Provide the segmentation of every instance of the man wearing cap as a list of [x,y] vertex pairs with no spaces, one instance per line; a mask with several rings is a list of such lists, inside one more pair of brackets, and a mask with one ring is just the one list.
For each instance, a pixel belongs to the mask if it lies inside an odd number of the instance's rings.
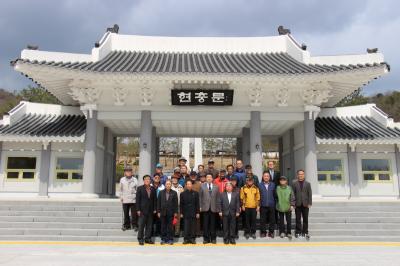
[[180,157],[178,160],[178,167],[181,167],[182,165],[186,165],[187,161],[188,160],[184,157]]
[[260,200],[260,193],[258,188],[254,184],[254,180],[250,175],[246,179],[246,185],[242,187],[240,193],[240,197],[242,204],[242,210],[244,213],[246,221],[245,228],[245,239],[249,239],[250,235],[254,239],[256,239],[256,222],[257,212],[259,212]]
[[[201,184],[197,179],[197,174],[195,171],[191,171],[189,177],[189,178],[192,182],[192,190],[197,192],[200,193],[201,185]],[[197,219],[196,222],[196,236],[200,236],[201,234],[201,226],[200,219]]]
[[208,162],[208,167],[205,171],[206,174],[211,174],[214,180],[217,177],[218,173],[219,173],[217,169],[214,168],[214,164],[215,164],[213,159],[210,159]]
[[[178,207],[180,206],[180,202],[181,198],[180,199],[181,194],[183,191],[183,186],[180,185],[178,181],[179,179],[179,175],[175,174],[173,174],[171,178],[172,184],[171,189],[177,193],[178,197]],[[177,219],[177,223],[175,225],[175,237],[179,237],[179,236],[181,232],[181,219],[180,208],[178,208],[178,214],[176,218]]]
[[161,163],[157,163],[156,165],[155,174],[159,174],[160,176],[160,181],[162,185],[165,185],[165,183],[168,178],[167,176],[163,174],[163,165]]
[[151,238],[153,222],[153,216],[156,212],[157,201],[156,190],[151,185],[151,179],[150,175],[143,175],[143,185],[138,187],[137,192],[136,200],[137,206],[137,213],[139,218],[139,222],[138,237],[139,245],[144,245],[144,243],[150,244],[154,244],[154,242]]
[[200,204],[200,212],[203,213],[203,243],[206,244],[210,243],[216,244],[216,222],[219,211],[219,195],[220,197],[219,188],[213,182],[213,178],[211,173],[206,174],[206,183],[202,184],[201,189],[199,194]]
[[[131,225],[136,232],[138,227],[137,221],[136,198],[137,189],[138,185],[138,181],[133,175],[133,171],[131,166],[126,166],[124,170],[124,176],[120,180],[120,201],[122,202],[124,217],[124,222],[122,228],[123,231],[131,229]],[[130,220],[130,213],[132,218]]]
[[185,181],[186,180],[182,179],[181,180],[180,167],[175,167],[173,171],[173,173],[171,177],[171,180],[174,175],[177,179],[179,184],[180,185],[183,187],[184,187]]
[[225,184],[230,181],[226,178],[226,171],[225,169],[221,169],[217,177],[214,181],[214,184],[219,187],[219,192],[222,193],[225,191]]

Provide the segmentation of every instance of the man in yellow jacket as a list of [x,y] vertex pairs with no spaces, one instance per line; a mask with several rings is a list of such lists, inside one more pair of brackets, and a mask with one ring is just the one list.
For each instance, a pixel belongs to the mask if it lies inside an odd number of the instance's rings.
[[245,230],[245,238],[249,240],[250,234],[253,239],[256,239],[256,222],[257,212],[259,212],[260,200],[260,193],[258,188],[254,185],[254,181],[252,177],[246,177],[246,185],[241,188],[240,193],[240,198],[242,202],[242,209],[245,214],[246,225]]

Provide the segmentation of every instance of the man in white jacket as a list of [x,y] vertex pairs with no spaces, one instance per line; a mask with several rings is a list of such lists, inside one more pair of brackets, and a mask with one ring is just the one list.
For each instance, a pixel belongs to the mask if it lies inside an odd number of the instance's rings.
[[124,170],[124,176],[120,180],[120,199],[123,207],[124,217],[124,222],[122,227],[122,231],[129,230],[132,228],[137,232],[138,225],[137,221],[138,221],[137,215],[136,200],[136,193],[138,185],[138,181],[136,177],[133,176],[133,171],[131,166],[126,166]]

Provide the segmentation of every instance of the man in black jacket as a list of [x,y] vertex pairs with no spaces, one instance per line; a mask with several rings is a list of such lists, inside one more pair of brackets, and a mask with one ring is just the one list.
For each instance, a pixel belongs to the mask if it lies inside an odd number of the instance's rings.
[[192,181],[190,180],[186,180],[185,191],[180,194],[180,210],[181,216],[184,220],[184,240],[183,244],[196,244],[195,238],[196,224],[196,219],[199,219],[200,215],[199,196],[198,192],[194,191],[192,188]]
[[[310,239],[308,228],[308,222],[309,210],[312,205],[312,193],[311,184],[305,180],[305,171],[301,169],[297,171],[297,179],[293,183],[292,187],[294,194],[296,202],[295,214],[296,218],[296,227],[295,236],[297,239],[300,235],[304,237],[308,240]],[[303,224],[302,226],[301,219],[303,219]]]
[[138,187],[136,196],[137,212],[139,218],[139,222],[138,237],[139,245],[144,245],[144,243],[151,244],[155,244],[151,239],[153,220],[153,216],[156,212],[157,201],[156,192],[154,188],[150,186],[151,179],[150,175],[145,175],[143,178],[144,185]]
[[178,199],[177,192],[171,189],[172,183],[170,179],[165,182],[165,189],[159,192],[157,203],[157,208],[158,216],[161,222],[161,245],[166,244],[173,245],[173,237],[174,233],[173,226],[173,219],[176,218],[178,211]]

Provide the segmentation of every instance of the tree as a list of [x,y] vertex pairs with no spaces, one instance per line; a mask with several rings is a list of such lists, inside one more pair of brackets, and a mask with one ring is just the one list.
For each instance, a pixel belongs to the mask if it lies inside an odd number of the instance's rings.
[[360,89],[359,89],[357,90],[348,96],[342,99],[336,106],[338,107],[347,106],[362,105],[368,103],[369,101],[368,97],[363,96]]
[[44,89],[40,87],[35,87],[29,86],[21,91],[16,95],[22,100],[31,102],[42,103],[57,104],[61,104],[59,100],[54,96]]

